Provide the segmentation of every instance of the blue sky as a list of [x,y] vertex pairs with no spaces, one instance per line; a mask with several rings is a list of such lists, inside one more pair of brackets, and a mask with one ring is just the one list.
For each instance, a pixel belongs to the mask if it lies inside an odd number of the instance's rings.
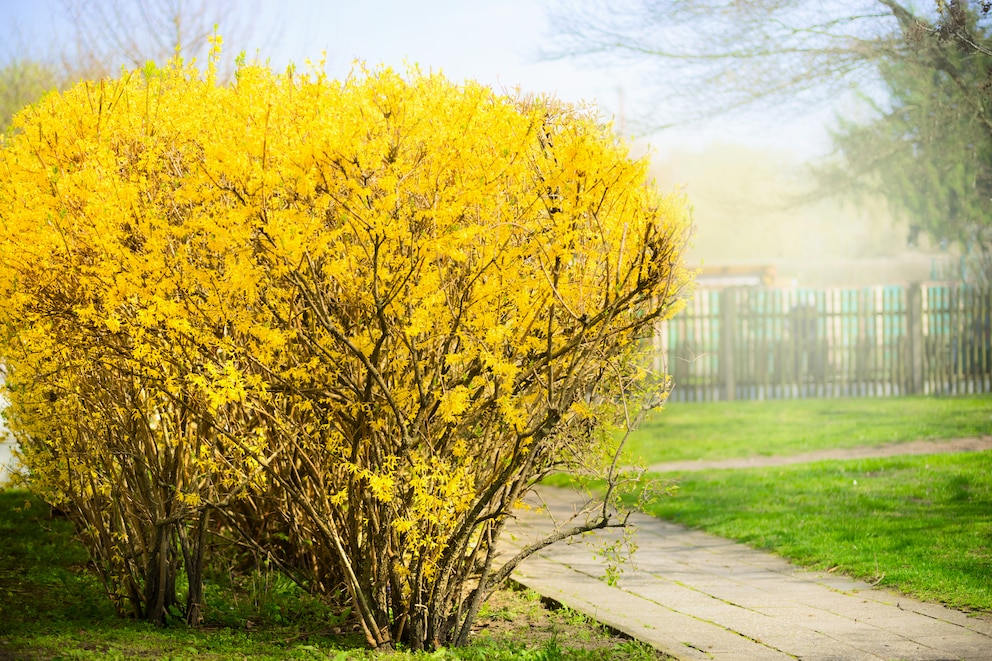
[[[239,6],[255,7],[256,44],[235,44],[227,40],[225,47],[252,52],[257,48],[279,69],[291,61],[302,63],[307,57],[316,60],[326,50],[328,72],[333,75],[346,75],[354,59],[401,68],[411,61],[423,69],[440,70],[455,80],[470,78],[498,87],[511,89],[519,85],[524,91],[553,94],[567,100],[595,102],[606,117],[620,118],[622,96],[625,116],[636,113],[637,91],[645,82],[634,70],[594,68],[571,61],[542,61],[540,51],[554,46],[554,34],[543,0],[248,0]],[[732,118],[649,136],[648,141],[657,148],[685,147],[700,148],[715,140],[791,149],[807,156],[825,149],[824,116],[781,123],[756,124]],[[34,45],[50,43],[53,35],[67,34],[59,0],[0,0],[0,41],[17,25],[19,41]],[[0,47],[0,60],[11,57],[11,39],[5,48]]]

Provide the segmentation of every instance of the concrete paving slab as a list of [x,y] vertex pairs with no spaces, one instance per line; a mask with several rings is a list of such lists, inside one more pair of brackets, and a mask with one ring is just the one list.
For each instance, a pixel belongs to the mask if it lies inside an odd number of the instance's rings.
[[[968,643],[963,643],[959,641],[954,642],[961,659],[981,661],[987,661],[989,658],[990,651],[986,640],[976,639]],[[942,649],[952,643],[942,636],[936,637],[924,637],[918,638],[916,642],[931,649],[937,650]]]
[[974,613],[967,613],[946,608],[940,605],[917,601],[885,591],[880,590],[862,595],[867,600],[880,602],[895,608],[899,611],[912,612],[937,620],[954,624],[965,629],[971,630],[992,638],[992,618],[986,615]]
[[739,655],[743,658],[772,661],[782,661],[793,657],[744,638],[738,633],[663,606],[641,596],[618,588],[611,588],[598,579],[540,554],[529,560],[513,575],[516,580],[545,596],[551,598],[637,639],[642,640],[679,659],[729,659],[731,655]]
[[[587,535],[578,543],[553,545],[524,563],[513,576],[524,585],[651,645],[678,659],[710,659],[716,661],[767,659],[910,661],[957,659],[992,661],[992,617],[971,615],[873,588],[868,584],[826,572],[804,571],[775,556],[745,546],[645,516],[634,515],[631,520],[638,528],[634,557],[613,587],[601,579],[606,573],[603,556],[595,554]],[[506,543],[509,551],[546,534],[554,527],[547,511],[521,511]],[[541,498],[559,523],[576,510],[575,496],[565,490],[541,489]],[[615,530],[592,536],[608,540],[619,539]]]

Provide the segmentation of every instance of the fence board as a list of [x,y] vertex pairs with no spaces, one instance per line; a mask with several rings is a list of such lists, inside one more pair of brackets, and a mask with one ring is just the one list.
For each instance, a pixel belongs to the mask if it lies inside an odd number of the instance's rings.
[[653,343],[656,367],[661,365],[673,376],[675,401],[856,396],[888,396],[912,393],[965,393],[992,392],[992,290],[934,283],[922,285],[817,290],[746,288],[698,291],[677,318],[659,324]]

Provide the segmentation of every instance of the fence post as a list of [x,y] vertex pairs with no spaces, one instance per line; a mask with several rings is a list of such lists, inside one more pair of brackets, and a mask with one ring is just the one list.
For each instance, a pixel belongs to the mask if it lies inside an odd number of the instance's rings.
[[923,323],[923,311],[922,288],[920,283],[911,283],[907,290],[907,333],[909,344],[910,379],[909,384],[910,394],[918,394],[923,392],[924,346]]
[[723,400],[734,400],[736,396],[735,369],[736,304],[734,295],[735,290],[727,287],[720,292],[720,318],[719,333],[720,343],[719,366]]

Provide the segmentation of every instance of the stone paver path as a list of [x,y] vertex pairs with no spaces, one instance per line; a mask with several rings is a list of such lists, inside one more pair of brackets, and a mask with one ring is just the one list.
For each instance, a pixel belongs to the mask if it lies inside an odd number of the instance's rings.
[[943,453],[974,452],[992,449],[992,436],[987,436],[937,441],[924,440],[868,447],[842,448],[821,450],[789,456],[762,456],[717,460],[694,460],[676,461],[654,464],[648,469],[656,472],[701,470],[708,469],[736,469],[766,466],[778,466],[828,460],[838,460]]
[[[605,564],[594,550],[618,531],[601,531],[576,542],[556,544],[524,562],[513,577],[521,584],[680,659],[728,661],[802,659],[806,660],[941,661],[945,660],[992,661],[992,616],[968,614],[916,600],[839,575],[801,570],[781,558],[731,541],[642,515],[634,515],[637,548],[632,566],[628,564],[615,587],[604,582]],[[567,490],[542,488],[539,494],[548,507],[521,511],[505,539],[508,553],[551,530],[555,521],[564,521],[575,511],[577,495]]]

